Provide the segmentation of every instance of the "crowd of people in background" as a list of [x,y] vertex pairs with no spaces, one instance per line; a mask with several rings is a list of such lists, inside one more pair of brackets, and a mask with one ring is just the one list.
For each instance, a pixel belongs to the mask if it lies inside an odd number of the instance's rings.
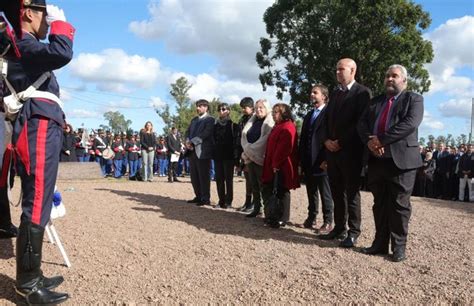
[[434,143],[426,147],[420,146],[420,151],[423,161],[423,166],[418,169],[413,195],[416,196],[442,199],[456,201],[474,201],[474,195],[472,191],[474,168],[474,157],[471,144],[460,144],[458,147],[454,146],[446,146],[445,143]]

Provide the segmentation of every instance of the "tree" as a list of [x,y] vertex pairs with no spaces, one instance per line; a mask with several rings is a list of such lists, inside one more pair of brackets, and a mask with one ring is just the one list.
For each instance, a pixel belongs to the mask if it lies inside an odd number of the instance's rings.
[[131,120],[126,120],[123,114],[122,115],[119,111],[111,112],[113,111],[109,111],[103,114],[104,118],[104,119],[108,121],[108,126],[110,127],[111,131],[115,133],[121,132],[125,132],[130,129],[128,128],[131,126],[132,122]]
[[171,87],[170,94],[173,98],[176,104],[175,114],[174,112],[173,116],[170,111],[169,105],[166,105],[163,110],[155,109],[156,113],[160,116],[165,124],[163,130],[166,135],[174,125],[183,136],[185,132],[189,123],[195,114],[195,106],[191,104],[188,92],[192,86],[185,77],[181,77],[176,80],[176,82],[170,85]]
[[426,146],[426,141],[424,137],[419,137],[419,144],[424,147]]
[[459,146],[462,144],[467,144],[467,135],[463,134],[462,134],[456,138],[456,145]]
[[443,143],[447,145],[446,141],[446,137],[441,135],[439,135],[436,139],[436,141],[434,142],[438,143],[436,144]]
[[258,76],[265,91],[268,86],[276,86],[277,98],[281,99],[284,92],[289,92],[291,98],[290,103],[293,107],[302,106],[300,113],[311,106],[307,103],[311,86],[316,83],[321,83],[332,89],[337,83],[335,76],[335,67],[338,60],[344,57],[349,57],[355,60],[358,66],[357,80],[372,89],[374,93],[383,92],[383,79],[388,66],[397,63],[405,66],[409,73],[409,89],[422,93],[428,91],[430,84],[428,72],[423,65],[432,61],[433,53],[431,43],[422,37],[422,30],[427,29],[431,22],[429,15],[421,6],[406,0],[279,0],[267,9],[263,17],[269,37],[260,39],[261,51],[256,54],[256,61],[263,72]]
[[434,144],[435,144],[435,138],[434,136],[430,134],[429,136],[428,134],[428,138],[429,142],[428,140],[428,145],[431,146]]

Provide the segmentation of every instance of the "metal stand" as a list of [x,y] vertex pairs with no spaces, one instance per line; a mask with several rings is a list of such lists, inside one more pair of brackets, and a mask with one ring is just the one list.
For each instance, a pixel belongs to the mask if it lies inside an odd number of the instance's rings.
[[45,228],[49,240],[52,244],[56,244],[58,247],[66,265],[69,269],[71,266],[71,264],[62,244],[59,238],[59,236],[51,220],[48,223]]

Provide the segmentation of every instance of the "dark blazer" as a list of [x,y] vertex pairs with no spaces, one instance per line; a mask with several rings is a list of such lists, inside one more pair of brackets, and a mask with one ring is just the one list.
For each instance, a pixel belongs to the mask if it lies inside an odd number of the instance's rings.
[[167,136],[166,140],[168,147],[169,151],[167,152],[171,155],[173,153],[180,153],[181,151],[181,142],[177,134],[173,136],[173,134],[171,133]]
[[204,117],[200,119],[199,116],[194,117],[191,122],[186,132],[186,138],[193,144],[196,155],[199,159],[210,159],[213,157],[214,145],[214,127],[215,119],[208,114]]
[[[391,155],[396,166],[400,169],[414,169],[422,166],[422,160],[419,152],[418,133],[418,126],[422,123],[424,109],[422,96],[413,92],[403,91],[400,95],[396,104],[391,111],[389,121],[389,127],[385,134],[379,137],[380,142],[385,146],[390,146]],[[378,115],[386,98],[385,94],[380,96],[373,98],[359,122],[358,131],[363,143],[366,144],[369,140],[369,136],[373,135],[374,125]]]
[[335,157],[345,161],[352,161],[362,163],[362,159],[364,147],[357,132],[357,124],[360,118],[370,101],[371,93],[367,87],[355,82],[347,93],[341,103],[337,103],[336,98],[338,94],[338,90],[333,91],[330,96],[325,118],[324,129],[324,134],[321,135],[323,144],[327,139],[334,140],[338,140],[341,147],[339,154],[328,154],[328,158]]
[[[299,153],[303,172],[308,175],[323,173],[326,173],[320,167],[321,163],[326,159],[326,154],[324,144],[321,135],[323,132],[324,127],[323,125],[325,118],[327,108],[327,104],[321,111],[313,124],[312,133],[309,135],[311,129],[310,125],[310,121],[315,110],[310,111],[304,118],[300,136],[299,149]],[[309,141],[312,147],[308,150]]]

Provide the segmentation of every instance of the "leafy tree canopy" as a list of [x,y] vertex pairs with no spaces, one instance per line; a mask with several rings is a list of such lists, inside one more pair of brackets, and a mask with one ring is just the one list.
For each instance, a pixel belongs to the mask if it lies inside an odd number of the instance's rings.
[[111,112],[113,111],[109,111],[103,114],[105,120],[108,121],[108,126],[112,132],[116,133],[129,131],[131,126],[132,122],[131,120],[126,120],[123,114],[122,115],[119,111]]
[[422,93],[428,91],[430,86],[429,75],[423,64],[433,61],[433,52],[431,43],[422,37],[422,30],[427,29],[431,22],[429,15],[421,6],[406,0],[277,0],[275,4],[268,8],[263,16],[268,36],[260,39],[261,51],[256,54],[256,62],[263,71],[259,77],[264,90],[268,86],[277,86],[277,98],[281,99],[285,91],[290,94],[292,106],[308,107],[307,103],[311,86],[316,83],[322,83],[331,89],[336,85],[335,68],[338,60],[345,57],[353,58],[358,66],[356,79],[368,87],[376,94],[383,92],[383,81],[386,70],[391,64],[400,64],[405,66],[409,73],[409,89]]

